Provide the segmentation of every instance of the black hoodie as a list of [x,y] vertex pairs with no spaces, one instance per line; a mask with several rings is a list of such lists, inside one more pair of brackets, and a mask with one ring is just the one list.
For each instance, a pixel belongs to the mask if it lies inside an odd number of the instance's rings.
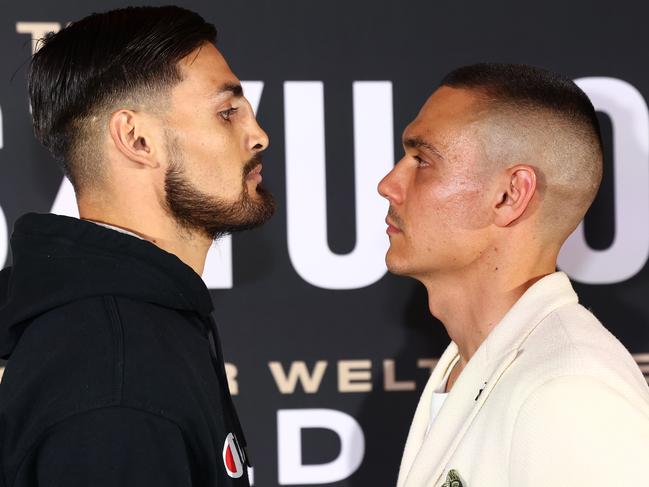
[[0,388],[0,486],[96,487],[248,486],[244,440],[228,389],[218,337],[211,315],[213,307],[209,292],[198,275],[175,256],[146,241],[87,221],[55,215],[27,214],[16,222],[11,240],[13,266],[0,272],[0,355],[8,360]]

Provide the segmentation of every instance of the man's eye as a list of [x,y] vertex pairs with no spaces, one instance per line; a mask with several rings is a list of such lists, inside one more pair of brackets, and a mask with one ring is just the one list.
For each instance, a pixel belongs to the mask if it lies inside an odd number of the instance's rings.
[[429,163],[421,158],[422,157],[417,156],[413,156],[413,159],[417,162],[418,166],[427,166],[428,164]]
[[218,115],[222,118],[227,121],[229,121],[231,116],[239,109],[235,107],[233,107],[228,109],[218,112]]

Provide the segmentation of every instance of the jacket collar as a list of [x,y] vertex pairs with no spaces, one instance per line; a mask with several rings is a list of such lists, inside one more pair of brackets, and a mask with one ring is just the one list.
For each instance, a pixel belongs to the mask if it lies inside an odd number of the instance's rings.
[[425,431],[430,419],[430,401],[432,393],[442,379],[448,368],[458,356],[457,344],[451,343],[440,359],[423,393],[416,411],[405,448],[397,487],[429,485],[436,485],[448,461],[456,449],[470,425],[502,375],[516,358],[521,347],[529,335],[548,314],[564,305],[577,303],[578,299],[565,273],[556,272],[541,279],[531,286],[506,314],[485,340],[467,364],[454,385],[427,435]]

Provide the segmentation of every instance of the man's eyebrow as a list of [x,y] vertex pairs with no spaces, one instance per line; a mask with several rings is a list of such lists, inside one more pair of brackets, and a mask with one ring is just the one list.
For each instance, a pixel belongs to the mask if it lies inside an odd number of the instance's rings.
[[238,83],[227,82],[222,85],[218,90],[215,96],[219,96],[228,93],[236,97],[243,97],[243,91],[242,86]]
[[444,158],[440,151],[436,147],[419,136],[409,137],[403,140],[403,145],[406,147],[418,149],[421,148],[425,149],[439,157],[443,159]]

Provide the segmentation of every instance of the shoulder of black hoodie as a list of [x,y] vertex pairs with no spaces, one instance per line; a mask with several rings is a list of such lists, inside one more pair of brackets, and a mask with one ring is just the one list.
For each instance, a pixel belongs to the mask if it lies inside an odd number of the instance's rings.
[[[141,427],[150,433],[140,435],[141,442],[133,444],[145,463],[151,454],[164,457],[167,446],[162,437],[174,443],[183,439],[182,428],[175,420],[184,408],[176,400],[191,395],[189,389],[203,384],[187,384],[188,377],[200,380],[201,374],[192,374],[190,369],[212,370],[207,352],[208,342],[196,315],[122,297],[102,296],[79,300],[51,310],[33,319],[18,343],[7,366],[0,390],[0,408],[3,441],[4,473],[11,486],[23,463],[49,445],[55,445],[63,438],[74,448],[68,438],[93,423],[107,422],[100,429],[123,421],[128,424],[143,418],[149,418]],[[159,440],[147,447],[144,443],[154,435]],[[77,446],[83,449],[84,437],[78,437]],[[115,426],[114,436],[127,431]],[[132,438],[128,435],[121,437],[125,443]],[[179,434],[170,434],[174,424]],[[113,437],[112,441],[117,445],[121,442]],[[187,357],[192,357],[191,363],[187,364]],[[125,449],[123,459],[129,458]]]

